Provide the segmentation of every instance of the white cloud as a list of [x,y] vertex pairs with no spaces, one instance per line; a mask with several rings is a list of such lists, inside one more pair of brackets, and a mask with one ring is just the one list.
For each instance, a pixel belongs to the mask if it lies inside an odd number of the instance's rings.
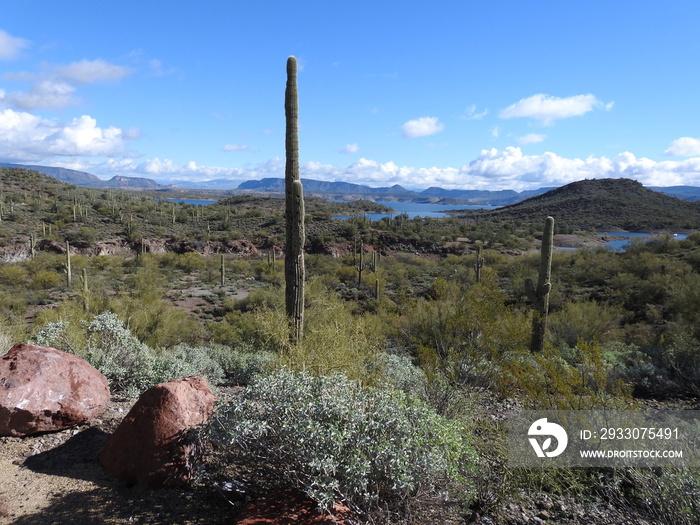
[[18,37],[14,37],[5,31],[0,29],[0,60],[10,60],[14,58],[24,49],[29,46],[29,41]]
[[493,138],[498,138],[500,135],[500,128],[497,126],[496,126],[492,128],[490,133]]
[[682,137],[673,141],[671,145],[664,153],[671,156],[700,156],[700,139],[689,137]]
[[84,59],[64,66],[55,67],[54,74],[60,78],[79,84],[88,84],[100,82],[109,82],[118,80],[132,73],[132,69],[122,66],[114,65],[100,59],[92,60],[88,60]]
[[[493,148],[484,150],[470,163],[461,167],[414,167],[362,158],[347,166],[309,162],[302,164],[300,168],[302,178],[330,181],[345,181],[377,187],[397,184],[414,189],[422,189],[432,186],[454,189],[522,190],[561,185],[584,179],[615,178],[632,178],[648,186],[700,185],[700,157],[676,161],[657,162],[625,151],[614,157],[565,158],[550,152],[539,155],[524,155],[519,147],[508,147],[502,150]],[[201,182],[216,179],[229,179],[232,187],[245,180],[284,176],[284,159],[276,157],[258,165],[235,168],[200,165],[193,161],[177,164],[169,159],[154,158],[141,162],[116,156],[100,162],[66,157],[42,163],[81,169],[107,179],[115,175],[142,176],[168,183],[183,181]],[[85,133],[82,141],[72,137],[73,148],[63,147],[62,152],[89,151],[101,151],[95,144],[108,135],[86,120],[71,127],[77,130],[94,129],[92,133]],[[33,130],[42,127],[36,121],[37,117],[24,113],[13,115],[19,123],[13,127],[17,134],[24,132],[26,136],[32,136]],[[31,159],[45,157],[46,151],[42,148],[40,157],[36,151],[22,151],[24,158],[10,157],[20,162],[30,161],[29,154],[36,154]],[[3,122],[0,112],[0,157],[6,157]],[[58,143],[53,137],[49,142]]]
[[465,114],[461,118],[465,120],[479,120],[486,116],[489,112],[487,108],[480,112],[477,112],[477,105],[471,105],[466,108]]
[[483,150],[479,156],[466,167],[462,168],[463,173],[485,185],[491,183],[503,188],[510,187],[514,189],[532,188],[540,186],[556,186],[588,178],[631,178],[651,186],[667,186],[681,184],[700,184],[700,158],[688,159],[681,162],[657,162],[647,158],[638,158],[630,152],[624,152],[611,159],[604,157],[589,157],[585,159],[561,157],[553,153],[547,152],[542,155],[530,156],[523,155],[520,148],[508,147],[501,151],[495,149]]
[[249,151],[249,145],[248,145],[227,144],[223,146],[222,150],[226,152],[231,152],[233,151],[238,152],[245,151]]
[[439,122],[437,117],[422,117],[417,119],[408,121],[402,125],[402,135],[407,138],[412,138],[433,135],[443,130],[444,128],[443,124]]
[[647,158],[639,158],[626,151],[611,159],[605,157],[567,158],[548,152],[541,155],[524,155],[519,147],[509,147],[502,150],[493,149],[483,150],[470,164],[460,167],[422,167],[400,166],[393,162],[381,163],[364,157],[346,167],[316,163],[307,163],[301,166],[301,173],[303,178],[333,181],[346,181],[373,186],[387,186],[398,184],[411,188],[426,188],[433,185],[448,188],[489,189],[493,190],[508,189],[520,190],[561,185],[580,180],[598,178],[631,178],[651,186],[666,186],[682,184],[700,185],[700,157],[680,162],[656,162]]
[[75,96],[76,86],[101,82],[109,82],[116,81],[132,73],[131,69],[109,63],[103,60],[84,60],[63,66],[43,66],[45,71],[41,74],[34,74],[25,72],[4,74],[2,78],[23,82],[32,82],[33,84],[27,92],[0,93],[0,103],[5,106],[24,110],[47,109],[61,108],[78,103]]
[[116,156],[124,154],[127,146],[121,129],[115,127],[101,128],[97,126],[96,120],[85,114],[66,123],[59,123],[38,117],[29,113],[7,109],[0,112],[0,157],[21,162],[41,160],[53,156]]
[[543,134],[539,134],[531,133],[518,138],[517,140],[518,144],[522,145],[526,145],[530,144],[543,142],[547,136]]
[[351,144],[346,144],[346,146],[339,151],[343,153],[353,154],[358,152],[360,148],[359,148],[358,144],[354,143],[349,143]]
[[13,92],[0,97],[0,103],[7,106],[24,110],[46,109],[53,108],[60,108],[77,103],[74,97],[75,91],[75,87],[70,84],[60,80],[46,79],[38,82],[27,92]]
[[500,118],[504,119],[515,118],[529,118],[540,121],[546,125],[552,124],[557,119],[579,116],[598,108],[611,109],[614,103],[603,103],[591,94],[580,95],[564,98],[543,94],[538,94],[522,99],[501,111]]

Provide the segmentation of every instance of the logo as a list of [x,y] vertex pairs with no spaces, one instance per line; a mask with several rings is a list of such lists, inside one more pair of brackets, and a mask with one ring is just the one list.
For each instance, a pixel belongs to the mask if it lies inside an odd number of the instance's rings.
[[[528,436],[547,436],[541,444],[536,437],[530,437],[529,440],[534,450],[538,457],[555,457],[563,453],[567,446],[568,442],[568,437],[564,428],[557,424],[552,422],[548,422],[547,418],[542,418],[534,422],[530,427],[528,432]],[[552,445],[552,437],[556,438],[556,448],[553,450],[548,450]]]

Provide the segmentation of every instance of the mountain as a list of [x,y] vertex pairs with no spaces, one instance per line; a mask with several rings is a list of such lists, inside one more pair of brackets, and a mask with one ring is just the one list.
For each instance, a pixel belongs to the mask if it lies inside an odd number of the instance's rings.
[[533,196],[541,194],[553,188],[542,188],[534,190],[519,192],[512,190],[448,190],[437,187],[431,187],[419,193],[426,195],[444,198],[450,198],[462,201],[467,204],[480,205],[502,206],[518,202]]
[[[323,198],[327,200],[356,200],[360,199],[390,202],[394,201],[453,205],[466,204],[489,206],[508,206],[551,191],[556,188],[546,188],[517,192],[513,190],[483,190],[445,189],[437,187],[431,187],[419,192],[407,189],[399,185],[387,187],[373,187],[345,182],[329,182],[310,179],[303,179],[305,194]],[[185,181],[172,181],[168,184],[161,184],[149,178],[117,176],[105,181],[91,174],[76,170],[47,166],[0,163],[0,167],[14,167],[34,170],[58,180],[78,186],[97,188],[145,189],[162,190],[179,188],[207,190],[226,190],[229,195],[233,192],[248,193],[284,193],[284,178],[264,178],[260,180],[251,180],[240,183],[236,180],[222,179],[195,182]],[[672,186],[670,187],[651,187],[647,189],[688,201],[700,201],[700,187],[688,186]]]
[[164,188],[164,186],[151,179],[137,177],[115,176],[106,181],[100,181],[101,185],[95,187],[106,188],[130,188],[151,189]]
[[9,168],[17,168],[30,169],[38,172],[66,183],[78,186],[87,186],[94,187],[104,181],[95,176],[85,172],[64,168],[33,165],[24,165],[18,164],[0,163],[0,167]]
[[617,228],[630,231],[689,230],[700,228],[700,202],[687,201],[646,188],[639,182],[628,179],[594,179],[575,182],[511,205],[494,210],[473,212],[481,218],[489,218],[528,222],[542,222],[546,216],[552,215],[558,225],[577,230],[594,229],[600,231]]
[[[302,179],[305,192],[326,193],[335,193],[380,194],[384,193],[393,194],[415,194],[417,193],[406,189],[398,185],[377,188],[345,182],[333,182],[321,181],[310,179]],[[285,178],[264,178],[260,180],[250,180],[242,183],[237,187],[241,190],[273,191],[282,193],[285,189]]]
[[[346,200],[359,198],[390,201],[399,200],[409,201],[422,198],[420,194],[396,184],[390,187],[372,187],[344,182],[331,182],[308,179],[302,179],[305,195],[320,196],[333,200]],[[236,190],[258,192],[272,192],[279,193],[284,192],[286,181],[282,178],[264,178],[260,180],[251,180],[241,183]]]
[[667,194],[685,200],[696,201],[700,200],[700,188],[692,186],[672,186],[670,187],[649,187],[649,189]]
[[166,187],[150,179],[135,177],[115,176],[106,181],[99,178],[94,175],[81,171],[57,167],[53,167],[34,165],[27,165],[4,163],[0,163],[0,167],[30,169],[66,183],[82,187],[101,188],[144,189],[152,189],[163,188]]

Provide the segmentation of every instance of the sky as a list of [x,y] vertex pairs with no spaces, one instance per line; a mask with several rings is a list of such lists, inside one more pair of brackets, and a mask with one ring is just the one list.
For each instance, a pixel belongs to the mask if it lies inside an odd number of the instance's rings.
[[649,186],[700,185],[700,3],[696,0],[452,0],[198,1],[121,0],[117,2],[24,0],[4,4],[0,21],[0,162],[57,166],[85,171],[107,180],[116,175],[145,177],[164,183],[229,179],[231,189],[246,180],[284,176],[284,95],[287,57],[294,54],[298,61],[300,163],[302,178],[414,189],[436,186],[448,189],[527,190],[594,178],[627,177]]

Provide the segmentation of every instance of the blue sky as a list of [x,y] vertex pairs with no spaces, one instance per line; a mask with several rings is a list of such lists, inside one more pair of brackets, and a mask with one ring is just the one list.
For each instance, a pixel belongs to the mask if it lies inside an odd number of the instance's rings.
[[526,189],[559,185],[587,178],[628,177],[653,186],[700,185],[700,4],[697,0],[439,1],[182,1],[56,2],[25,0],[5,4],[0,22],[0,161],[60,166],[87,171],[105,179],[116,175],[141,176],[164,182],[230,179],[232,188],[243,180],[283,176],[285,62],[291,54],[299,60],[300,150],[303,178],[344,181],[380,186],[399,184],[409,188]]

